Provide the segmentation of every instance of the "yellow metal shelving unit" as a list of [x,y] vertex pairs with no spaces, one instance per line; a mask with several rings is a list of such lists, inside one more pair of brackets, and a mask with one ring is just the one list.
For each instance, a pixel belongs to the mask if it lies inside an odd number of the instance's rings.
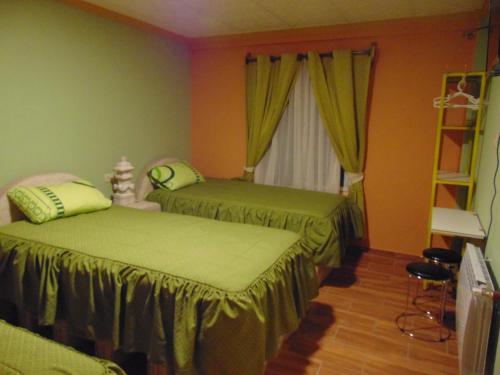
[[[486,72],[472,72],[470,73],[460,72],[444,74],[442,79],[441,98],[446,96],[450,84],[457,83],[463,80],[468,83],[474,83],[476,86],[476,95],[479,99],[479,107],[475,112],[475,117],[472,126],[465,124],[445,124],[446,111],[453,111],[453,108],[445,108],[444,101],[441,101],[438,114],[438,122],[436,132],[436,138],[433,169],[432,188],[429,213],[428,228],[426,247],[430,247],[432,240],[432,216],[433,208],[436,207],[436,201],[437,189],[439,185],[451,185],[465,187],[467,190],[465,209],[469,211],[472,209],[473,194],[475,185],[476,167],[478,155],[479,139],[480,134],[486,83]],[[470,162],[465,172],[448,171],[440,170],[440,159],[443,143],[443,135],[447,132],[457,132],[457,131],[471,134],[471,143]]]

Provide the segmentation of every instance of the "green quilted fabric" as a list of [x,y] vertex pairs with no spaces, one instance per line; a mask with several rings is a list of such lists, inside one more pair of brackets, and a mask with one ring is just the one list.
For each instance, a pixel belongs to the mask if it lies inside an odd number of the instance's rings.
[[118,366],[110,362],[82,354],[71,348],[64,346],[23,329],[8,324],[0,319],[0,374],[7,375],[100,375],[125,375],[125,372]]
[[163,211],[203,217],[224,221],[250,224],[288,230],[298,233],[303,237],[303,245],[313,253],[315,264],[333,267],[339,266],[346,249],[348,240],[353,237],[355,218],[357,212],[346,198],[340,195],[256,184],[237,180],[207,179],[206,183],[192,185],[176,191],[169,191],[158,189],[148,195],[148,200],[160,203]]
[[210,220],[181,215],[148,212],[114,206],[108,210],[76,216],[37,225],[24,221],[0,227],[0,284],[9,286],[0,290],[0,295],[37,316],[40,324],[53,324],[58,314],[68,321],[78,334],[91,338],[111,339],[115,346],[127,351],[145,352],[153,362],[165,363],[178,374],[258,375],[262,373],[263,364],[276,353],[279,336],[295,330],[308,307],[308,301],[316,296],[318,286],[310,253],[302,247],[297,234],[280,230]]

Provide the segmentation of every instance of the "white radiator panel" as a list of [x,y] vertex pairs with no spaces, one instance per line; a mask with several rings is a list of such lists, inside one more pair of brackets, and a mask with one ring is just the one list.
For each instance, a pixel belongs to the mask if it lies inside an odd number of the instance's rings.
[[483,375],[485,370],[487,348],[493,309],[493,301],[490,293],[493,291],[493,285],[487,267],[480,249],[468,243],[461,264],[458,285],[456,311],[456,323],[460,371],[460,375]]

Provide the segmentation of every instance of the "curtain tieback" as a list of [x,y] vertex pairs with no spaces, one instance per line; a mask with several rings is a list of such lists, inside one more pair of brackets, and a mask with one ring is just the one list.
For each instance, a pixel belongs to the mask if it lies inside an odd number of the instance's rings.
[[255,168],[254,167],[246,166],[242,169],[246,172],[249,173],[253,173]]
[[363,181],[364,177],[364,175],[362,172],[356,173],[358,172],[347,172],[346,174],[347,176],[348,186],[350,186],[356,183]]

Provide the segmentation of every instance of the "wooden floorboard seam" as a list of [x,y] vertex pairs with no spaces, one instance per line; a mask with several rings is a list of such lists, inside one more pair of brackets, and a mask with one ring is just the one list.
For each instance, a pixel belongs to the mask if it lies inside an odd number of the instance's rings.
[[[400,332],[395,323],[395,317],[404,311],[406,304],[407,276],[405,268],[407,263],[422,259],[417,257],[376,250],[364,251],[353,250],[346,259],[345,266],[333,271],[320,290],[319,295],[312,303],[310,311],[299,328],[284,344],[277,357],[269,363],[266,375],[323,375],[338,374],[385,375],[412,374],[419,375],[458,374],[457,345],[454,331],[450,340],[443,343],[435,343],[423,342],[409,337]],[[447,307],[453,314],[454,300]],[[287,369],[280,372],[276,369]]]

